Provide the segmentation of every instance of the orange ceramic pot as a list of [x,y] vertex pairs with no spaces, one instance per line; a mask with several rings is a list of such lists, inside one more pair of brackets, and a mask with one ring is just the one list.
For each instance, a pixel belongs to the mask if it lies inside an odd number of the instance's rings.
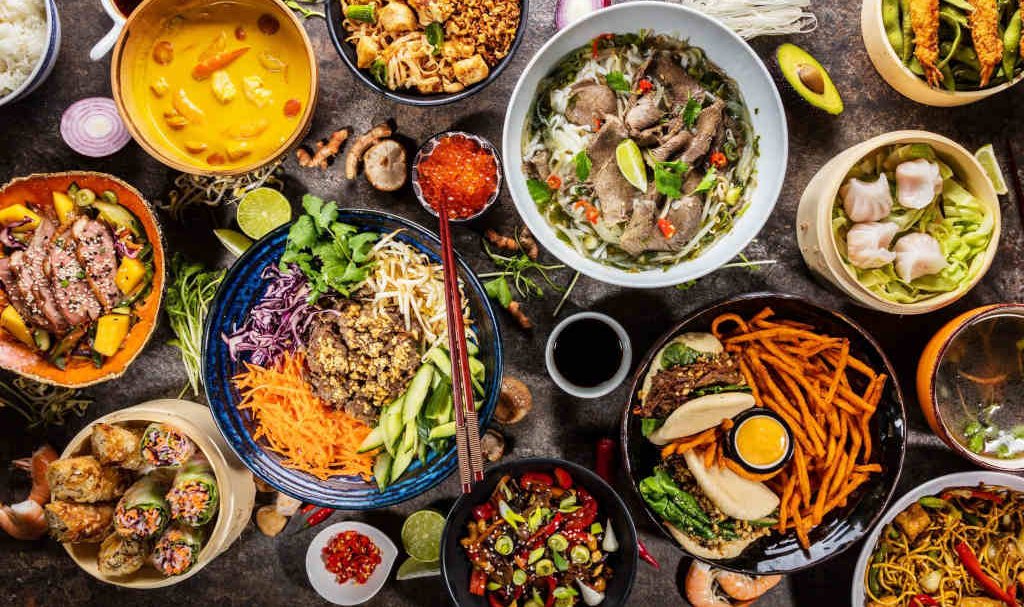
[[74,388],[83,387],[116,378],[122,374],[147,344],[156,326],[165,286],[165,257],[161,231],[154,212],[138,190],[117,178],[103,173],[78,171],[48,174],[38,174],[15,179],[0,188],[0,209],[16,204],[30,203],[37,208],[49,208],[53,206],[52,191],[65,192],[72,183],[97,192],[111,190],[117,195],[119,203],[136,217],[153,249],[153,267],[152,287],[147,295],[132,308],[138,319],[131,328],[120,349],[99,367],[88,361],[72,361],[62,370],[47,360],[39,350],[29,347],[5,331],[0,331],[0,367],[45,383]]
[[932,430],[947,446],[975,464],[986,468],[1007,471],[1019,471],[1024,469],[1024,457],[1011,460],[994,458],[975,453],[962,444],[944,420],[936,396],[936,384],[937,372],[950,345],[966,330],[975,324],[992,316],[1008,314],[1024,317],[1024,304],[1016,303],[986,305],[970,310],[954,318],[944,325],[929,341],[921,354],[916,375],[916,385],[919,403],[926,420]]

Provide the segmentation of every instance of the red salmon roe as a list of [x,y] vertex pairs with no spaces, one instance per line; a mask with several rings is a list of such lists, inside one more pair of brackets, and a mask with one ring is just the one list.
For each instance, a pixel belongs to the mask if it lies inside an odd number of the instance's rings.
[[381,562],[381,551],[370,538],[351,529],[340,533],[331,538],[323,549],[321,556],[327,570],[336,576],[336,581],[341,585],[350,580],[354,580],[356,584],[365,584],[377,567]]
[[492,153],[480,145],[477,141],[461,135],[453,135],[442,138],[435,148],[418,166],[419,182],[425,200],[435,210],[440,211],[441,201],[445,201],[450,219],[461,219],[471,217],[483,209],[497,189],[498,173],[497,163]]

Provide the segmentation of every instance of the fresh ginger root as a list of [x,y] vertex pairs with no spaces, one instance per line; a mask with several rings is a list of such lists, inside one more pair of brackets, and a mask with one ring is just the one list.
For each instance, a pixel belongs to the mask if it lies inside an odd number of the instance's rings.
[[536,241],[525,226],[517,230],[515,237],[505,236],[490,228],[486,230],[484,235],[486,239],[500,249],[513,252],[523,252],[530,260],[536,260],[539,255],[539,247]]
[[507,307],[508,311],[516,320],[522,329],[530,329],[533,327],[533,323],[521,308],[519,302],[512,300]]
[[321,169],[326,169],[328,165],[329,160],[339,153],[340,149],[347,139],[349,135],[349,129],[341,129],[331,134],[330,138],[326,142],[322,140],[316,143],[316,150],[315,154],[311,154],[306,148],[300,147],[296,152],[297,159],[300,166],[305,167],[317,167]]

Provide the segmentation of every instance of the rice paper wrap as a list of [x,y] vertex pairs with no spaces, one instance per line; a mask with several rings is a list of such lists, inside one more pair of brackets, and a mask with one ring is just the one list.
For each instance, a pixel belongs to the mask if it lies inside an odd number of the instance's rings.
[[219,491],[212,467],[207,459],[201,455],[196,455],[180,468],[166,497],[171,507],[171,515],[173,520],[192,527],[200,527],[210,522],[217,513],[219,505]]
[[123,468],[131,470],[139,470],[143,465],[140,452],[140,443],[143,431],[139,429],[135,429],[113,424],[97,423],[92,427],[91,442],[92,454],[103,464],[117,465]]
[[135,573],[144,565],[148,554],[147,543],[124,537],[116,533],[112,533],[102,542],[98,554],[98,569],[103,575],[112,576],[123,576]]
[[203,543],[205,539],[205,534],[202,528],[196,528],[174,523],[160,537],[155,544],[151,558],[152,565],[162,574],[166,576],[172,576],[181,575],[187,572],[198,562]]
[[147,540],[157,537],[170,523],[170,507],[165,498],[166,484],[161,474],[150,474],[141,478],[132,485],[118,503],[114,516],[115,529],[120,536],[138,540]]
[[140,443],[140,457],[145,465],[157,467],[169,467],[180,466],[190,459],[196,451],[196,446],[184,433],[170,425],[161,423],[152,423],[144,430]]
[[58,542],[67,543],[99,543],[110,531],[115,507],[111,504],[91,504],[77,503],[60,500],[53,500],[44,507],[44,517],[51,537]]
[[52,499],[84,503],[94,503],[114,500],[122,495],[129,485],[128,475],[121,469],[110,466],[103,466],[97,458],[89,455],[55,460],[48,465],[46,477],[51,489]]

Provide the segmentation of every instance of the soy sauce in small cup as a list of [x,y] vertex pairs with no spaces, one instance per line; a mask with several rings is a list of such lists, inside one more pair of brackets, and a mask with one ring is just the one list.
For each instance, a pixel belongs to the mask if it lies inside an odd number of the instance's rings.
[[591,312],[584,312],[570,316],[557,325],[549,337],[546,350],[546,363],[549,374],[558,386],[570,394],[584,398],[594,398],[608,393],[619,385],[628,371],[631,361],[631,349],[629,337],[619,323],[607,315]]

